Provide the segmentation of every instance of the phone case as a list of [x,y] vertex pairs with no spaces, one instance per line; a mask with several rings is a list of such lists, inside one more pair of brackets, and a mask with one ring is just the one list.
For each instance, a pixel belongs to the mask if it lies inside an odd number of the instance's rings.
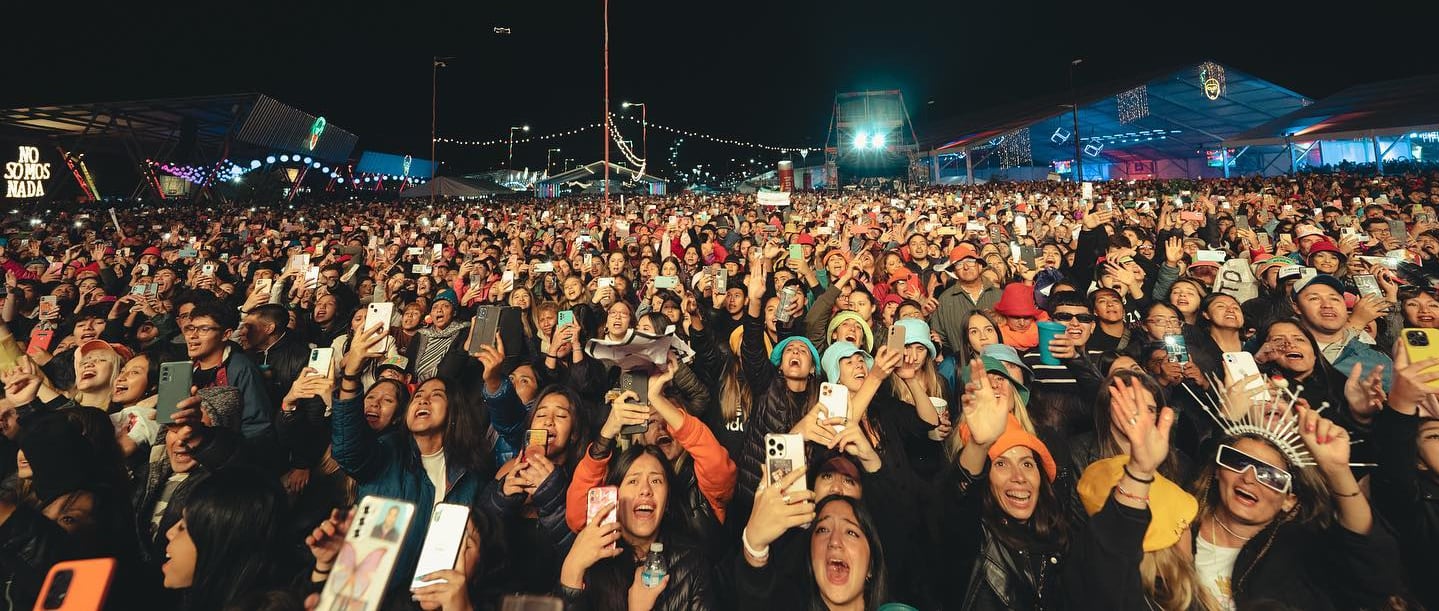
[[[1439,329],[1417,328],[1405,328],[1402,332],[1406,353],[1411,364],[1433,358],[1439,358]],[[1424,369],[1424,373],[1439,369],[1439,365]]]
[[163,424],[171,423],[178,403],[191,395],[190,391],[192,384],[193,364],[189,361],[161,362],[159,374],[158,393],[156,405],[157,412],[156,419],[158,423]]
[[575,323],[575,315],[573,310],[563,310],[557,313],[557,327],[563,327]]
[[476,353],[481,345],[493,345],[494,337],[498,330],[500,319],[500,307],[487,305],[478,307],[472,323],[473,330],[467,352]]
[[[1225,352],[1222,357],[1227,382],[1231,383],[1261,373],[1253,356],[1247,352]],[[1254,399],[1262,401],[1269,401],[1272,397],[1262,379],[1245,387],[1251,392]]]
[[1182,335],[1174,334],[1164,335],[1163,343],[1170,362],[1185,363],[1189,362],[1189,356],[1187,350],[1187,346]]
[[[803,436],[796,434],[765,434],[765,446],[766,466],[769,478],[769,485],[775,485],[792,471],[805,465],[805,452]],[[806,482],[804,478],[799,478],[792,486],[786,489],[786,493],[796,493],[806,489]]]
[[903,352],[905,348],[904,331],[902,327],[896,325],[890,327],[888,331],[887,347],[893,352]]
[[463,505],[440,503],[435,505],[431,515],[430,524],[421,549],[410,588],[413,589],[444,582],[444,580],[423,581],[420,577],[437,571],[453,569],[462,545],[471,509]]
[[325,347],[323,348],[312,348],[308,366],[316,370],[318,376],[329,377],[333,363],[333,348]]
[[413,503],[376,496],[367,496],[358,503],[355,515],[335,564],[322,592],[318,610],[372,611],[378,609],[415,510]]
[[[842,385],[825,382],[820,385],[819,403],[825,407],[825,412],[819,415],[821,420],[835,418],[848,418],[849,389]],[[845,429],[845,425],[834,425],[835,432],[841,432]]]
[[27,345],[27,354],[33,355],[43,351],[48,351],[53,343],[54,333],[54,329],[40,329],[36,328],[31,334],[30,340]]
[[[610,486],[602,486],[589,489],[587,494],[586,517],[586,523],[593,519],[600,509],[608,504],[617,503],[618,495],[618,487]],[[603,524],[613,523],[617,521],[617,508],[602,520]]]
[[46,577],[34,607],[35,611],[100,611],[104,606],[116,564],[115,558],[94,558],[59,562],[53,565]]

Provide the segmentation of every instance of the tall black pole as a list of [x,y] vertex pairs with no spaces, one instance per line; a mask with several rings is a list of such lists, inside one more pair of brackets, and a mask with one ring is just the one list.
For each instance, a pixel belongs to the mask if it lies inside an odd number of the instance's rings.
[[1083,179],[1082,166],[1083,168],[1079,128],[1077,96],[1074,85],[1074,72],[1077,65],[1083,61],[1082,59],[1075,59],[1070,63],[1069,78],[1069,82],[1071,95],[1073,124],[1073,133],[1075,153],[1074,173],[1074,182],[1081,182]]

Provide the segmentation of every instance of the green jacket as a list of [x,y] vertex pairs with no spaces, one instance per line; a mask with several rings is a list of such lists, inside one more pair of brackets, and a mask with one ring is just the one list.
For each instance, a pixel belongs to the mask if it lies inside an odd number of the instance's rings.
[[972,300],[959,284],[955,283],[937,297],[939,306],[929,318],[930,327],[941,336],[946,347],[957,354],[964,354],[967,320],[973,312],[992,310],[1001,298],[1002,290],[995,286],[985,286],[977,300]]

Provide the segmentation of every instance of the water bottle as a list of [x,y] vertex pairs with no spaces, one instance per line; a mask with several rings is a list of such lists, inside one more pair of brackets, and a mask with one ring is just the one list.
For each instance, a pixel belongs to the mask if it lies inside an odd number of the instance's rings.
[[666,575],[667,569],[663,556],[663,543],[655,542],[650,544],[650,550],[645,560],[644,568],[642,572],[642,582],[645,587],[650,588],[658,587]]

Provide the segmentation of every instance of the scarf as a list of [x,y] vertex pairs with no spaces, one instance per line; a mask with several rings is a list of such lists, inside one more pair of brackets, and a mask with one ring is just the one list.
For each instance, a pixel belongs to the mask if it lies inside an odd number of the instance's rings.
[[1000,324],[1000,330],[1004,344],[1012,347],[1021,354],[1039,346],[1037,320],[1032,322],[1027,330],[1022,332],[1014,330],[1005,323]]
[[468,323],[453,323],[444,330],[438,330],[431,327],[425,327],[418,330],[417,334],[425,339],[416,360],[414,371],[417,384],[425,381],[436,376],[438,364],[450,348],[457,335],[468,329]]

